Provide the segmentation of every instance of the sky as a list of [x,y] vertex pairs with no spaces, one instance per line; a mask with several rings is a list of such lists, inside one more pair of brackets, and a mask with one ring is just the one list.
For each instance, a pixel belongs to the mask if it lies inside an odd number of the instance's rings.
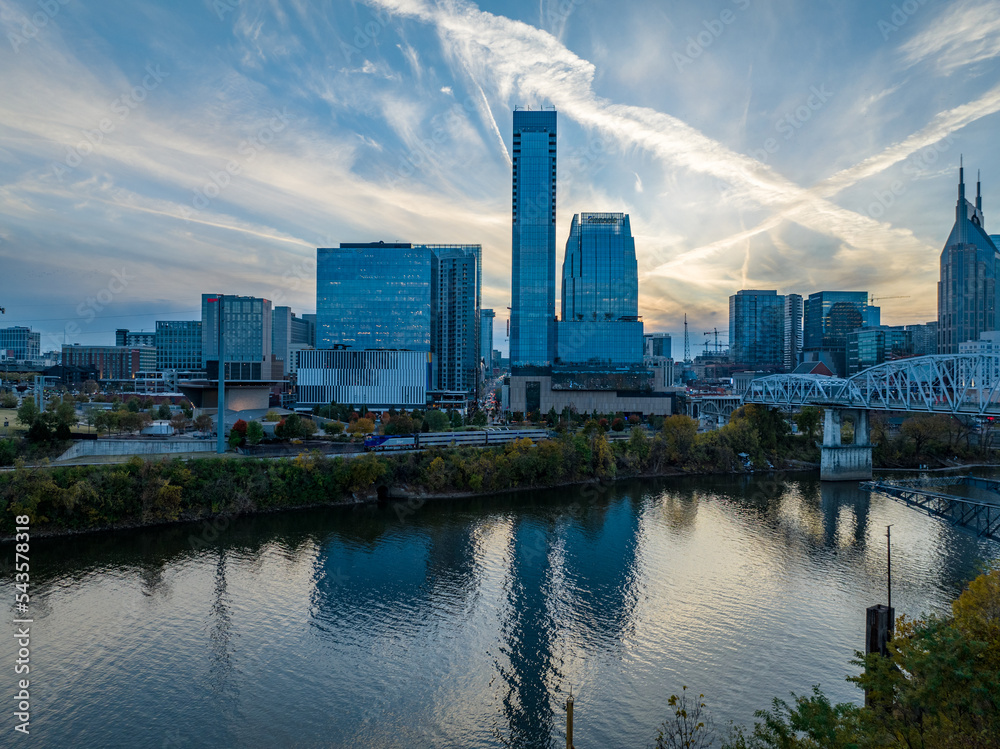
[[882,309],[883,324],[917,323],[935,319],[939,255],[953,223],[960,154],[972,195],[981,168],[987,232],[1000,233],[990,218],[1000,207],[1000,0],[636,2],[632,0],[547,0],[479,3],[456,0],[161,0],[0,0],[0,287],[1,325],[27,325],[42,332],[43,351],[68,343],[112,344],[116,327],[152,330],[157,319],[198,319],[203,291],[262,296],[301,313],[315,311],[315,248],[360,240],[483,245],[483,306],[496,309],[495,346],[505,351],[510,285],[510,150],[513,107],[554,106],[559,113],[557,277],[574,212],[629,212],[638,257],[640,308],[647,332],[673,332],[675,357],[682,355],[683,315],[688,314],[693,354],[701,352],[708,330],[728,331],[728,297],[743,288],[807,294],[822,290],[868,290]]

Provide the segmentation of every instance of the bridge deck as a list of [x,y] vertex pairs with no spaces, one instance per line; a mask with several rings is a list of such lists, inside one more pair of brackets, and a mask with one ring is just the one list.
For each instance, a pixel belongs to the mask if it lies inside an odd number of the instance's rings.
[[[921,510],[932,516],[944,519],[954,527],[980,537],[1000,541],[1000,481],[967,476],[944,479],[932,479],[903,482],[870,481],[861,483],[861,487],[871,492],[878,492],[907,505]],[[975,500],[930,490],[926,486],[964,485],[995,493],[997,502]]]

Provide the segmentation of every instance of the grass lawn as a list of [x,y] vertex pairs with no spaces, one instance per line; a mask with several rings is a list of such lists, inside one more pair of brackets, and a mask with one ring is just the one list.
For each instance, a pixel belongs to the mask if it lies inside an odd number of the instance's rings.
[[[0,408],[0,436],[12,436],[26,431],[24,427],[17,422],[17,413],[15,409],[6,409]],[[9,423],[8,427],[3,426],[4,422]]]

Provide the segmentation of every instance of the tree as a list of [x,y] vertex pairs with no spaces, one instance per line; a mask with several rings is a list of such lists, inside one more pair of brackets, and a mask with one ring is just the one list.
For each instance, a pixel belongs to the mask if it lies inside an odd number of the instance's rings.
[[52,441],[53,437],[52,431],[46,422],[40,418],[36,418],[30,427],[27,433],[26,438],[28,442],[36,443]]
[[91,379],[87,379],[82,385],[83,392],[89,395],[95,394],[98,390],[98,386],[97,382]]
[[247,432],[248,426],[247,422],[242,419],[238,419],[233,426],[231,431],[235,432],[240,435],[241,442],[245,437]]
[[471,421],[472,425],[481,427],[485,427],[487,424],[487,417],[485,412],[481,410],[477,410],[473,416]]
[[915,416],[905,420],[900,427],[900,431],[903,436],[913,442],[915,455],[919,456],[923,455],[925,450],[933,443],[942,441],[947,434],[949,426],[948,421],[949,417],[939,414]]
[[[255,419],[247,424],[246,439],[248,444],[252,446],[258,445],[265,438],[265,433],[262,424]],[[340,422],[331,422],[335,424]]]
[[17,410],[18,421],[23,425],[30,428],[39,416],[39,411],[35,402],[32,398],[28,397],[23,399],[21,406]]
[[820,423],[821,413],[821,409],[813,406],[804,406],[799,413],[794,416],[795,423],[801,433],[805,435],[810,442],[814,440],[817,429]]
[[18,407],[18,399],[12,392],[4,392],[0,397],[0,407],[8,409],[14,409]]
[[343,433],[344,429],[344,424],[339,421],[328,421],[323,427],[325,433],[332,436],[337,436]]
[[355,435],[360,434],[364,435],[371,434],[375,428],[374,423],[372,420],[365,418],[360,418],[351,422],[347,429],[348,433]]
[[275,427],[275,436],[279,439],[304,439],[313,436],[314,432],[314,423],[309,419],[305,419],[300,415],[296,413],[290,414]]
[[678,414],[665,419],[662,429],[663,436],[667,444],[668,459],[674,463],[684,463],[689,458],[697,436],[698,426],[698,421],[685,415]]
[[671,695],[668,699],[668,704],[673,710],[673,716],[664,721],[660,728],[655,745],[655,749],[707,749],[714,745],[714,729],[708,716],[703,694],[699,694],[697,699],[689,702],[686,691],[688,687],[682,686],[682,695]]
[[428,430],[433,432],[444,431],[448,428],[449,424],[448,416],[442,411],[436,409],[432,409],[427,411],[424,417],[424,424],[428,425]]
[[189,419],[182,412],[178,412],[171,417],[170,422],[173,429],[179,433],[183,433],[188,425]]
[[134,413],[137,413],[142,409],[140,400],[136,397],[130,397],[126,403],[127,410]]
[[194,421],[195,428],[199,431],[204,432],[211,432],[214,426],[214,422],[210,414],[202,413]]
[[160,420],[171,420],[171,409],[169,403],[164,402],[159,405],[157,411],[157,415]]
[[611,428],[616,432],[623,432],[625,428],[625,420],[621,417],[615,417],[612,423]]
[[448,416],[450,420],[452,428],[460,428],[464,425],[462,417],[460,413],[456,410],[453,409],[448,411]]

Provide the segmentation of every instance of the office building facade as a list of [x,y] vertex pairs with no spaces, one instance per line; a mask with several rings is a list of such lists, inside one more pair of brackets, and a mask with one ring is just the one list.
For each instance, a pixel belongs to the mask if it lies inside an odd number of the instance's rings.
[[481,284],[481,249],[480,245],[383,243],[342,243],[339,248],[319,248],[317,258],[317,299],[316,336],[319,349],[341,348],[357,351],[412,351],[431,355],[430,390],[467,393],[476,392],[479,376]]
[[914,356],[918,356],[933,355],[937,353],[938,323],[935,319],[924,324],[908,325],[904,326],[904,330],[910,331]]
[[494,324],[496,315],[494,310],[490,309],[481,309],[480,314],[480,358],[487,370],[492,369],[493,336]]
[[1000,264],[1000,253],[994,240],[985,232],[980,183],[977,179],[977,194],[975,204],[965,198],[964,167],[960,167],[956,220],[940,256],[940,279],[938,287],[938,354],[954,354],[960,351],[960,344],[978,339],[981,332],[995,330],[999,327],[1000,287],[998,283],[998,268]]
[[551,366],[555,355],[556,341],[555,317],[557,118],[555,111],[533,111],[518,109],[513,112],[512,173],[512,276],[510,347],[511,368],[514,374],[547,371]]
[[638,279],[634,239],[631,234],[629,215],[622,213],[582,213],[574,215],[567,244],[563,267],[562,314],[557,327],[557,366],[583,365],[620,367],[642,365],[644,352],[643,328],[638,316]]
[[209,379],[217,379],[219,370],[219,307],[223,305],[222,330],[224,337],[226,380],[271,380],[281,377],[281,365],[276,363],[273,356],[272,341],[273,326],[271,302],[267,299],[234,295],[202,294],[202,357]]
[[40,349],[40,333],[31,331],[30,327],[14,326],[0,329],[0,352],[6,352],[6,358],[25,361],[39,359],[41,354]]
[[784,368],[789,372],[795,369],[802,361],[802,352],[804,343],[803,328],[804,306],[802,295],[797,294],[785,294],[783,332],[784,336],[783,359]]
[[157,346],[156,332],[144,331],[131,331],[127,329],[116,329],[116,346]]
[[645,333],[643,337],[644,339],[644,355],[647,357],[672,358],[672,338],[670,333]]
[[298,355],[298,403],[305,405],[321,405],[333,402],[374,409],[405,408],[426,408],[431,374],[430,353],[411,351],[345,350],[299,350]]
[[880,326],[871,328],[864,328],[848,333],[846,341],[846,375],[850,376],[866,369],[893,360],[913,356],[912,333],[901,326]]
[[203,341],[201,320],[190,320],[188,321],[157,321],[155,337],[157,342],[156,351],[156,369],[160,371],[175,370],[186,372],[195,372],[203,370],[202,349]]
[[430,250],[405,243],[342,243],[339,248],[318,248],[317,253],[317,349],[340,347],[356,350],[406,350],[430,353],[432,344],[432,254]]
[[733,364],[753,369],[784,369],[785,334],[784,330],[785,312],[785,297],[772,290],[741,290],[729,298],[729,327],[730,357]]
[[140,372],[150,372],[156,369],[156,348],[148,346],[87,346],[76,344],[62,346],[62,366],[68,368],[93,369],[100,381],[116,381],[120,382],[134,380]]

